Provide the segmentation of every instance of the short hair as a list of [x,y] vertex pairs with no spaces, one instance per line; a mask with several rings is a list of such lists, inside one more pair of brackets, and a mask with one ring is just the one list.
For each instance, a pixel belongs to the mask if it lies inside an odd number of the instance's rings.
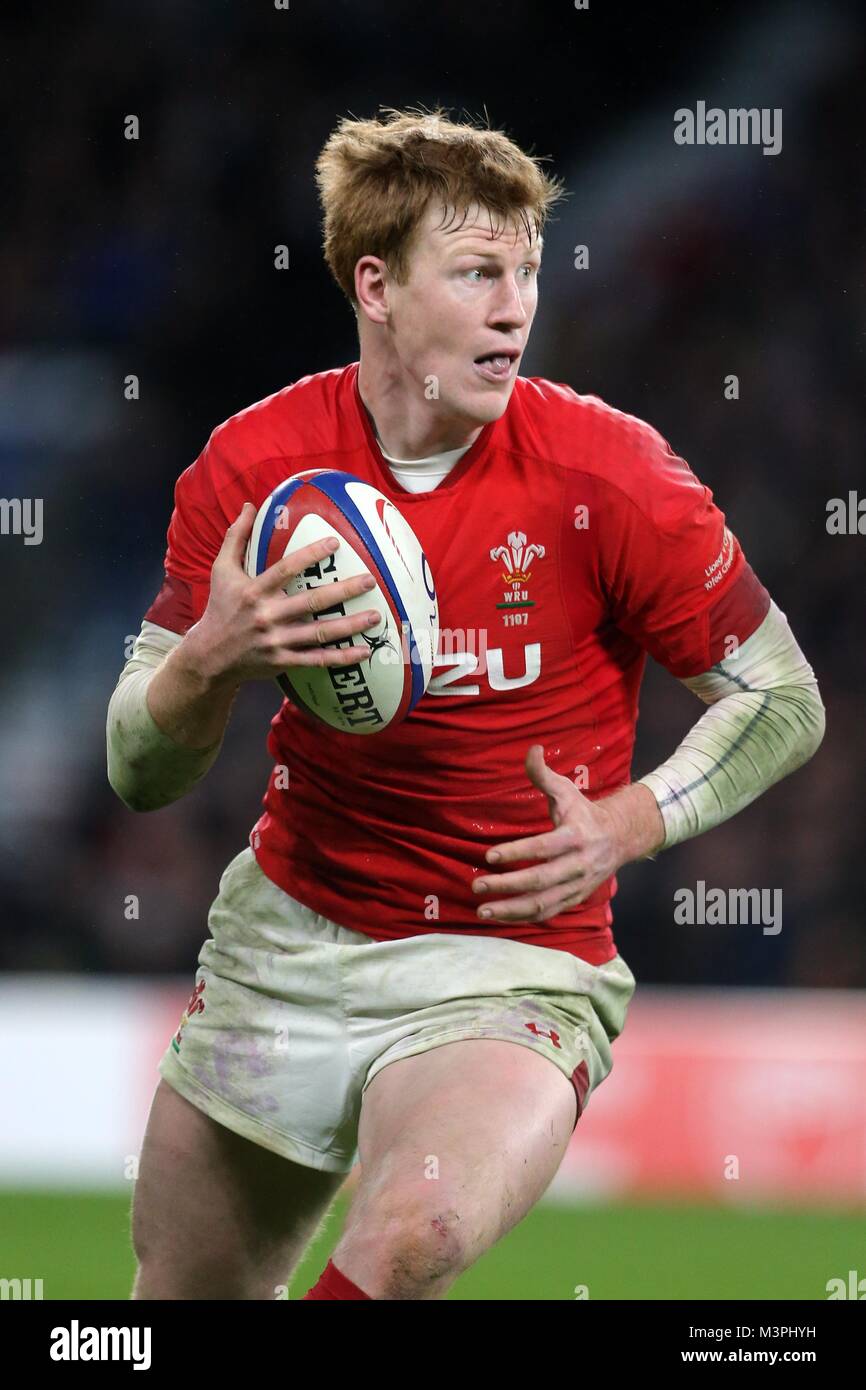
[[431,199],[441,201],[444,216],[449,208],[466,211],[475,204],[489,211],[492,236],[499,235],[507,222],[521,220],[529,240],[541,236],[551,208],[563,195],[562,184],[542,171],[539,158],[525,153],[503,132],[467,122],[453,122],[442,108],[431,110],[382,108],[376,119],[343,118],[322,149],[316,163],[316,179],[324,216],[323,241],[325,260],[344,295],[355,305],[354,269],[360,257],[370,254],[385,260],[397,283],[405,283],[413,237]]

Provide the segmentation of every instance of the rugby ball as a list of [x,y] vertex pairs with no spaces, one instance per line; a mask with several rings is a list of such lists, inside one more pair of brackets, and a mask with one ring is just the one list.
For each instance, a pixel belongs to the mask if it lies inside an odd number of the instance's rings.
[[374,577],[377,586],[324,611],[316,617],[336,617],[376,609],[382,616],[381,624],[332,644],[345,647],[365,642],[372,652],[370,658],[349,666],[292,667],[276,679],[285,695],[313,718],[344,733],[376,733],[403,720],[423,696],[431,678],[438,637],[438,606],[433,577],[418,539],[397,506],[373,486],[348,473],[330,469],[311,469],[293,475],[281,483],[260,506],[247,547],[244,569],[252,578],[264,572],[287,553],[333,534],[341,540],[339,548],[289,582],[284,591],[290,595],[338,582],[366,571]]

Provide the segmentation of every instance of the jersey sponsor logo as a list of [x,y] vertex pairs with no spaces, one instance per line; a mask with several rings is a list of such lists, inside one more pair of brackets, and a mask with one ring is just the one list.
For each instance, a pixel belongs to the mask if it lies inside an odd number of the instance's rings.
[[490,549],[489,554],[491,560],[495,562],[503,561],[502,579],[511,587],[503,592],[503,602],[495,604],[497,608],[514,607],[526,608],[535,606],[534,601],[530,599],[526,585],[531,577],[531,565],[533,560],[544,558],[546,551],[544,546],[539,544],[527,544],[526,534],[521,531],[515,530],[508,534],[507,543]]
[[[541,643],[524,644],[523,673],[511,676],[505,676],[503,648],[487,648],[486,653],[486,669],[479,674],[486,674],[490,690],[505,691],[529,686],[539,679],[541,672]],[[437,674],[435,670],[427,689],[427,695],[447,695],[476,696],[481,693],[481,686],[476,683],[465,685],[454,684],[464,677],[477,673],[479,658],[473,653],[464,652],[437,659],[436,666],[445,665],[454,668]]]

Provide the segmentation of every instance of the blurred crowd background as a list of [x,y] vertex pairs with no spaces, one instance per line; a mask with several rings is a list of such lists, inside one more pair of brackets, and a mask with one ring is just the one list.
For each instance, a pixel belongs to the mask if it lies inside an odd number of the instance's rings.
[[[7,971],[192,972],[220,875],[256,820],[270,765],[264,738],[281,696],[274,685],[247,686],[240,694],[219,762],[192,796],[155,814],[133,815],[112,794],[105,772],[104,713],[131,639],[159,586],[174,483],[220,420],[298,377],[355,359],[354,321],[322,262],[312,163],[339,116],[422,102],[483,115],[550,160],[571,192],[546,240],[539,315],[522,372],[566,382],[651,421],[712,490],[753,567],[786,615],[816,672],[827,710],[827,736],[814,760],[725,826],[623,872],[614,905],[616,941],[641,981],[687,984],[866,985],[863,891],[864,682],[863,536],[826,533],[827,500],[866,488],[863,463],[865,29],[854,6],[728,4],[716,7],[490,4],[393,7],[382,0],[274,5],[144,0],[133,8],[84,2],[71,9],[7,7],[2,17],[5,216],[0,227],[0,475],[2,496],[44,498],[43,543],[0,536],[4,622],[0,733],[0,966]],[[766,157],[758,147],[679,147],[673,140],[675,110],[697,103],[782,109],[783,151]],[[759,926],[677,926],[673,892],[697,884],[783,890],[783,931],[766,937]],[[650,663],[642,697],[634,776],[665,760],[704,707],[674,679]],[[291,270],[274,269],[275,245],[289,245]],[[575,269],[575,246],[589,246],[589,268]],[[138,116],[139,139],[123,138],[127,116]],[[739,399],[724,398],[729,374],[739,378]],[[129,375],[140,380],[139,399],[124,398]],[[139,917],[124,915],[128,894],[139,898]]]

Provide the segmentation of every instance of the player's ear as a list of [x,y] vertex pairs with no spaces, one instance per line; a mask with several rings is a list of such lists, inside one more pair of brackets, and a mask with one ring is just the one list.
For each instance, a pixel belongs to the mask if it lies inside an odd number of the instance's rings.
[[388,299],[390,279],[386,263],[380,258],[373,256],[365,256],[360,258],[355,267],[355,288],[358,317],[362,313],[372,322],[380,324],[387,322],[389,310]]

